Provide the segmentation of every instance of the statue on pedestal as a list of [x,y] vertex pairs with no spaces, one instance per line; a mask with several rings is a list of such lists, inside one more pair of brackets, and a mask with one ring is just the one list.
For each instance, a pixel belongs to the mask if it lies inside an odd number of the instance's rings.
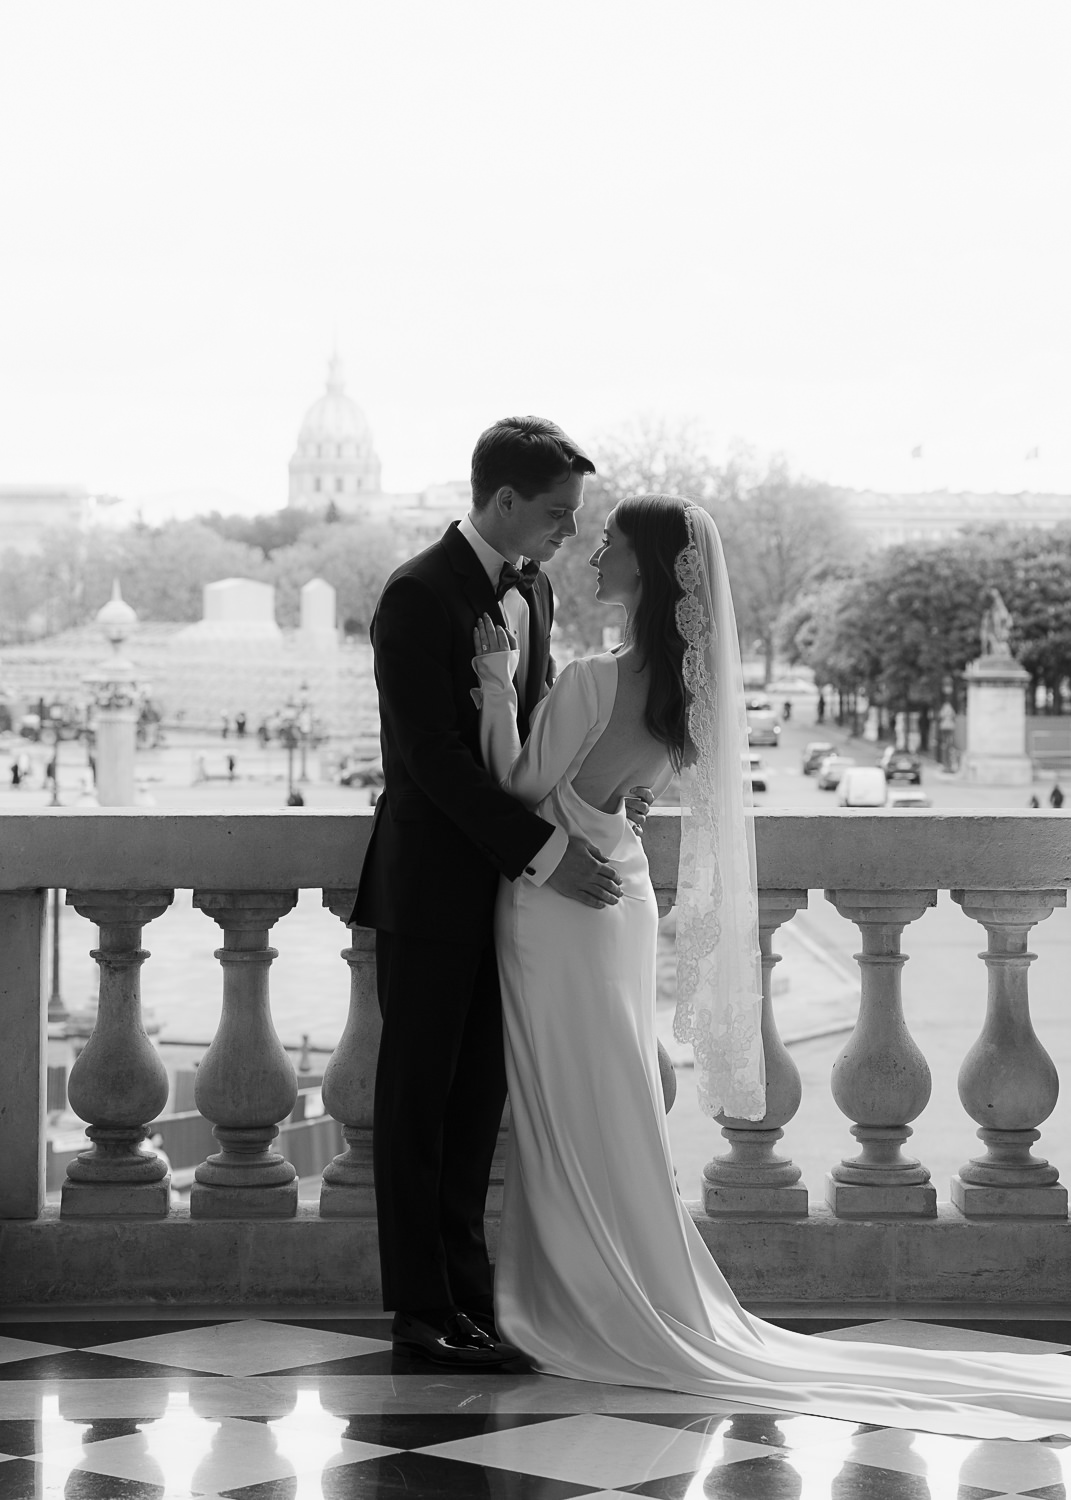
[[991,588],[990,593],[990,603],[981,620],[980,631],[983,657],[991,656],[1003,659],[1011,659],[1010,636],[1013,618],[997,588]]
[[1013,618],[997,588],[991,588],[989,604],[980,623],[981,655],[967,666],[964,676],[967,686],[967,726],[966,775],[969,782],[993,785],[1030,785],[1034,771],[1026,747],[1026,692],[1030,677],[1013,656],[1010,643]]

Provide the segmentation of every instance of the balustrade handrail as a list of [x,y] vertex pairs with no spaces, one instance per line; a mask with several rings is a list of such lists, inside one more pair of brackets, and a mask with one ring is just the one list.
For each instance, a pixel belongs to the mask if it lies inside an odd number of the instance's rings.
[[[370,808],[341,813],[303,809],[225,813],[151,810],[58,809],[0,812],[0,892],[50,888],[254,890],[343,889],[356,886],[373,819]],[[814,812],[755,811],[759,882],[766,889],[1047,889],[1071,887],[1071,813],[901,810],[893,812],[842,809]],[[655,808],[643,836],[655,887],[666,892],[675,888],[680,818],[675,808]]]

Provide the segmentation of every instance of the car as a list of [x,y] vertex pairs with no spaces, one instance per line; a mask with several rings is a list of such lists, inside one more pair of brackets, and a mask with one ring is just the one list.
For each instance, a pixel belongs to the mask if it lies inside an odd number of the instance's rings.
[[877,808],[885,806],[888,796],[888,788],[884,774],[879,766],[862,767],[852,766],[844,770],[838,786],[838,802],[840,806]]
[[763,694],[748,694],[745,699],[746,717],[749,743],[753,745],[764,745],[776,748],[779,744],[781,729],[768,697]]
[[891,809],[924,809],[932,806],[932,799],[920,789],[900,787],[890,787],[887,806]]
[[890,746],[884,751],[878,764],[885,776],[887,783],[902,778],[916,785],[921,784],[922,772],[922,765],[920,757],[912,752]]
[[847,769],[856,765],[854,758],[833,754],[825,757],[818,768],[817,787],[822,790],[831,790],[836,789],[842,776]]
[[803,753],[802,770],[804,775],[813,774],[819,767],[822,760],[836,751],[833,743],[822,741],[814,741],[807,744]]
[[748,770],[745,774],[745,781],[750,780],[750,785],[753,792],[764,792],[768,789],[764,765],[760,756],[750,753]]
[[348,764],[344,761],[340,769],[339,784],[346,787],[371,788],[382,788],[384,781],[382,766],[371,761],[356,765]]

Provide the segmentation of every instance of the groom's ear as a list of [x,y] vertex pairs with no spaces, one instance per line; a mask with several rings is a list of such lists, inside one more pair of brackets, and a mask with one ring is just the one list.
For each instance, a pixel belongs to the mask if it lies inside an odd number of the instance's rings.
[[492,498],[492,504],[499,513],[505,515],[511,514],[518,497],[512,486],[506,485],[499,487]]

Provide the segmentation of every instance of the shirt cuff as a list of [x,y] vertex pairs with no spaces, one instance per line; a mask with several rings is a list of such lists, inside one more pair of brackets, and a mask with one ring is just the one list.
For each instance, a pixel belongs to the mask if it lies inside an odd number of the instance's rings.
[[530,860],[523,873],[525,878],[534,886],[542,886],[558,866],[566,851],[569,837],[565,830],[555,826],[550,837]]

